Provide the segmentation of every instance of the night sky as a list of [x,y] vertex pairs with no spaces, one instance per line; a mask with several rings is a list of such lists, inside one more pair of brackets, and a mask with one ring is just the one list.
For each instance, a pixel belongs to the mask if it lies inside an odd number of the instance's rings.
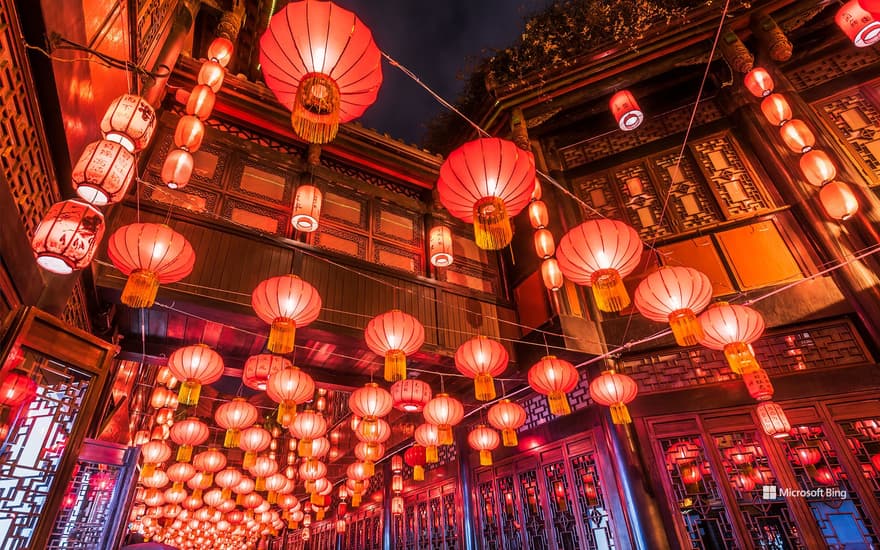
[[[492,51],[513,45],[521,34],[526,16],[549,4],[549,0],[442,0],[436,1],[400,0],[334,0],[337,4],[355,13],[371,30],[379,48],[408,68],[427,85],[444,98],[453,103],[462,90],[467,69],[476,65],[478,59],[491,56]],[[384,79],[377,101],[359,121],[363,125],[388,134],[405,142],[419,144],[425,132],[426,123],[444,108],[422,88],[398,69],[384,61],[383,66]]]

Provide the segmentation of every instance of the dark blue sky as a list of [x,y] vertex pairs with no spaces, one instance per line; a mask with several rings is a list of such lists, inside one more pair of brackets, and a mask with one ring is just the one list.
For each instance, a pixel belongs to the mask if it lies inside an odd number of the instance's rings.
[[[548,4],[547,0],[334,0],[337,4],[356,13],[371,30],[379,48],[408,68],[437,93],[453,103],[465,83],[459,77],[480,58],[490,56],[493,49],[502,49],[513,44],[522,32],[525,16]],[[377,101],[359,121],[364,125],[410,143],[420,143],[427,122],[444,108],[422,88],[399,70],[386,62],[383,66],[384,81]]]

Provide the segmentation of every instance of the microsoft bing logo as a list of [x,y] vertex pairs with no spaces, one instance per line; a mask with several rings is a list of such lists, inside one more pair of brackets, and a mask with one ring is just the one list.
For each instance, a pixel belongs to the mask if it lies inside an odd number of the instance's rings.
[[777,487],[774,485],[762,485],[762,498],[765,500],[775,500],[778,498]]
[[803,489],[779,488],[774,485],[762,485],[762,496],[763,500],[772,501],[781,498],[797,497],[804,498],[817,498],[846,500],[848,498],[847,491],[838,487],[831,487],[812,489]]

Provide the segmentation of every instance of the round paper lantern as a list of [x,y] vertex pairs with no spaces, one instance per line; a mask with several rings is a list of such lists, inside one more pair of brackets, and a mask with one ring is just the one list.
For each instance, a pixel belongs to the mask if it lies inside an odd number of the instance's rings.
[[252,306],[259,317],[271,326],[267,347],[272,353],[285,354],[293,351],[296,326],[306,326],[318,317],[322,303],[321,298],[316,289],[296,276],[291,274],[267,279],[260,283],[252,294]]
[[254,462],[258,453],[268,448],[272,440],[272,434],[260,426],[252,426],[241,431],[239,438],[239,448],[245,452],[242,466],[246,468],[250,467]]
[[576,387],[579,381],[579,376],[577,370],[570,362],[558,359],[554,356],[545,356],[530,368],[528,375],[528,383],[535,391],[547,396],[551,414],[558,415],[570,414],[571,410],[566,395]]
[[209,59],[218,63],[225,68],[231,59],[234,49],[232,41],[224,37],[216,37],[210,44],[208,48],[207,56]]
[[423,446],[416,444],[407,449],[404,454],[404,460],[409,466],[413,468],[413,481],[424,481],[424,469],[426,462],[426,452]]
[[406,379],[406,356],[416,352],[424,342],[425,335],[424,328],[420,321],[414,317],[399,310],[395,309],[388,312],[381,314],[370,320],[365,329],[365,340],[367,345],[372,352],[385,357],[384,366],[384,380],[391,382]]
[[765,328],[763,317],[756,309],[745,306],[723,302],[717,302],[700,315],[699,320],[704,332],[704,336],[699,343],[710,349],[723,351],[731,369],[735,373],[739,374],[760,368],[751,348],[750,344],[760,338]]
[[431,264],[437,267],[448,267],[454,262],[452,236],[451,230],[445,226],[433,226],[429,233],[429,251]]
[[528,204],[528,213],[531,226],[535,229],[541,229],[547,226],[549,222],[549,216],[547,206],[543,201],[538,200],[534,200]]
[[260,354],[249,357],[243,368],[242,380],[245,386],[257,390],[262,391],[266,390],[269,377],[273,374],[283,369],[293,367],[291,361],[284,357],[271,354]]
[[156,127],[156,118],[154,110],[146,100],[136,95],[126,94],[115,99],[108,108],[100,124],[101,129],[104,139],[118,143],[131,153],[142,151],[148,144]]
[[846,183],[837,180],[829,182],[822,186],[819,193],[819,199],[824,211],[829,217],[837,220],[844,221],[848,219],[858,212],[859,208],[859,202],[854,192]]
[[253,425],[259,419],[259,413],[255,406],[251,404],[244,399],[239,397],[221,405],[216,410],[214,416],[218,426],[227,430],[225,435],[224,444],[224,448],[234,448],[238,447],[240,431]]
[[[213,474],[225,468],[227,461],[225,454],[218,450],[211,448],[196,455],[193,460],[193,464],[198,472]],[[214,479],[211,476],[211,481]]]
[[327,428],[327,423],[322,414],[307,410],[296,415],[290,425],[290,433],[299,440],[298,451],[299,456],[306,458],[311,457],[313,440],[323,436],[326,432]]
[[395,382],[391,387],[390,391],[392,398],[392,404],[395,409],[409,413],[414,413],[421,412],[426,404],[432,397],[432,391],[430,385],[423,381],[415,379],[406,379]]
[[819,449],[815,447],[805,446],[799,446],[792,450],[792,461],[796,464],[805,467],[814,466],[821,460],[822,455]]
[[555,252],[555,240],[552,233],[546,229],[538,229],[534,235],[534,246],[538,257],[542,259],[549,259]]
[[203,343],[181,348],[172,353],[168,361],[168,366],[175,377],[182,381],[178,396],[179,402],[186,405],[197,405],[202,385],[208,385],[217,381],[222,377],[224,368],[222,357]]
[[163,183],[170,189],[181,189],[188,185],[191,177],[194,165],[194,159],[191,153],[183,149],[173,149],[167,156],[160,173],[160,177]]
[[774,393],[774,389],[767,372],[759,368],[743,373],[743,379],[750,396],[757,401],[764,401],[772,399]]
[[187,498],[188,494],[186,490],[182,486],[178,487],[176,482],[171,488],[165,490],[163,494],[165,502],[172,504],[179,504],[183,502]]
[[292,225],[296,230],[308,233],[316,231],[318,227],[322,203],[322,193],[317,187],[310,185],[300,185],[297,189],[295,195],[291,221]]
[[215,94],[218,92],[222,85],[225,75],[224,67],[218,62],[209,60],[209,61],[204,62],[197,76],[197,81],[199,85],[209,86]]
[[784,123],[780,128],[780,135],[783,142],[792,152],[799,154],[807,153],[812,149],[815,144],[815,137],[806,123],[799,119],[793,119]]
[[176,147],[191,152],[197,151],[200,147],[204,138],[205,132],[205,126],[199,118],[193,115],[184,115],[178,121],[173,139]]
[[610,407],[613,424],[622,424],[631,423],[631,419],[626,405],[636,398],[638,391],[636,382],[629,376],[611,370],[607,370],[591,381],[589,388],[591,398],[598,404]]
[[860,4],[859,0],[850,0],[839,9],[835,17],[835,21],[838,26],[848,37],[856,47],[865,47],[870,46],[880,41],[880,24],[871,13],[865,10]]
[[152,475],[147,477],[142,475],[138,481],[145,487],[152,488],[161,488],[168,484],[169,479],[166,473],[161,470],[155,470]]
[[496,138],[484,138],[466,143],[452,152],[441,166],[437,187],[441,203],[454,216],[465,222],[474,224],[475,240],[478,247],[488,250],[497,250],[506,247],[512,239],[513,232],[509,217],[518,214],[528,203],[534,187],[535,173],[534,157],[531,153],[518,148],[513,142]]
[[813,149],[801,156],[799,164],[802,173],[807,182],[815,186],[820,186],[831,181],[836,177],[837,173],[836,167],[828,154],[821,150]]
[[759,423],[766,435],[776,438],[781,438],[788,437],[791,427],[786,415],[781,406],[771,401],[764,401],[757,406],[756,411]]
[[439,430],[436,425],[428,423],[423,423],[416,428],[414,432],[414,438],[416,443],[424,447],[426,452],[426,457],[427,463],[433,464],[439,462],[439,457],[438,448],[440,444],[440,439]]
[[281,104],[292,111],[292,126],[297,135],[311,143],[326,143],[335,138],[339,123],[349,122],[361,116],[375,100],[382,81],[381,54],[373,39],[370,31],[356,15],[330,2],[299,1],[290,3],[271,18],[267,30],[260,40],[260,62],[266,84],[274,93]]
[[189,462],[192,456],[193,448],[205,442],[208,438],[210,434],[209,428],[206,424],[196,417],[191,417],[174,423],[170,430],[170,438],[179,446],[176,458],[178,462],[185,463]]
[[609,103],[610,109],[620,129],[624,131],[630,131],[635,129],[642,123],[644,116],[633,94],[625,89],[614,94]]
[[541,267],[542,280],[545,286],[548,290],[555,291],[559,290],[564,285],[564,280],[562,272],[556,259],[554,258],[548,258],[543,261]]
[[771,94],[775,86],[772,78],[768,71],[761,67],[755,67],[744,76],[744,84],[749,92],[756,97],[761,98],[765,97]]
[[252,465],[248,469],[249,473],[255,478],[255,491],[261,491],[266,490],[265,482],[268,477],[276,473],[279,468],[276,461],[266,456],[258,456]]
[[385,446],[380,443],[368,443],[362,441],[355,445],[354,454],[357,459],[363,462],[368,472],[371,477],[375,472],[375,462],[382,458],[385,452]]
[[104,231],[104,219],[102,213],[90,205],[74,200],[67,200],[54,203],[36,229],[31,243],[38,265],[44,269],[53,273],[65,275],[84,268],[90,263],[102,238]]
[[71,176],[71,182],[77,194],[88,203],[100,206],[119,202],[126,193],[133,179],[135,159],[133,154],[117,143],[109,140],[101,140],[88,144],[73,169]]
[[500,437],[496,431],[484,425],[478,425],[468,433],[468,443],[474,450],[479,451],[481,466],[490,466],[493,464],[491,451],[497,448],[500,443]]
[[359,441],[366,443],[375,449],[379,448],[381,443],[383,443],[389,439],[391,434],[391,429],[389,424],[383,418],[376,421],[375,427],[371,427],[363,422],[359,424],[355,431],[355,435]]
[[451,445],[453,441],[452,427],[460,422],[464,416],[464,409],[461,402],[445,393],[438,394],[426,404],[422,414],[428,422],[437,426],[438,430],[439,445]]
[[192,115],[196,116],[203,121],[209,118],[213,110],[215,102],[216,96],[212,88],[206,85],[198,85],[194,87],[187,100],[185,111],[188,115]]
[[621,278],[631,273],[640,262],[643,245],[635,229],[619,221],[606,219],[586,221],[568,232],[561,240],[557,249],[558,266],[566,278],[578,284],[592,287],[593,295],[599,310],[609,312],[619,311],[630,305],[630,300]]
[[170,446],[165,442],[161,440],[152,440],[141,447],[141,456],[144,464],[141,473],[142,476],[147,477],[151,476],[154,472],[157,465],[165,462],[171,458],[172,450]]
[[0,383],[0,405],[4,405],[10,407],[17,407],[29,403],[36,395],[38,386],[36,382],[27,376],[16,372],[6,372]]
[[493,377],[500,375],[506,369],[509,359],[507,351],[501,343],[483,336],[479,336],[466,341],[458,347],[454,355],[456,369],[463,374],[475,379],[475,396],[477,400],[484,401],[495,399],[496,393]]
[[636,289],[634,299],[637,308],[643,316],[653,321],[669,323],[676,341],[681,346],[695,346],[703,335],[696,314],[702,311],[712,299],[712,284],[708,277],[695,269],[684,267],[664,267],[647,276]]
[[783,95],[774,92],[763,99],[761,105],[761,110],[765,117],[772,126],[781,126],[792,118],[792,111],[790,105]]
[[128,278],[120,300],[131,308],[147,308],[153,305],[160,284],[166,284],[179,281],[191,273],[195,262],[195,253],[187,239],[164,224],[146,223],[135,223],[121,227],[114,232],[109,239],[107,253],[110,260]]
[[527,415],[524,408],[518,404],[508,399],[503,399],[489,407],[487,419],[491,426],[501,431],[503,445],[509,447],[518,446],[517,430],[527,421]]
[[312,447],[311,456],[314,458],[319,458],[327,455],[330,450],[331,446],[329,439],[325,437],[318,437],[312,441]]
[[307,374],[296,367],[289,367],[273,373],[269,378],[267,385],[267,394],[271,399],[279,404],[277,419],[282,426],[289,427],[296,414],[296,405],[304,403],[312,399],[315,392],[315,385],[313,379]]
[[[174,488],[182,489],[184,484],[197,474],[194,466],[188,462],[177,462],[167,468],[168,479],[173,483]],[[176,504],[183,501],[182,500],[174,502]],[[166,501],[168,499],[166,494]]]
[[358,428],[365,433],[378,430],[378,419],[387,415],[392,410],[392,397],[390,393],[373,382],[369,382],[362,388],[357,389],[350,395],[349,402],[349,407],[353,414],[362,417],[362,421]]
[[276,473],[267,477],[264,484],[265,490],[268,491],[267,500],[267,504],[275,504],[277,501],[278,495],[290,481],[282,474]]

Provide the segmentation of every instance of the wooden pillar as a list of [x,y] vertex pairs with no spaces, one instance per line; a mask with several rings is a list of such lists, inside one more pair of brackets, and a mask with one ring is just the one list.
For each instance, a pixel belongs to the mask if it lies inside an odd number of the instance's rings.
[[[393,525],[392,502],[393,495],[391,482],[393,474],[390,460],[386,460],[382,463],[384,484],[383,488],[382,531],[382,548],[393,548]],[[341,550],[341,545],[336,546]]]
[[165,40],[153,65],[150,69],[153,73],[161,75],[145,83],[141,95],[155,108],[159,107],[165,94],[167,82],[184,46],[186,39],[193,27],[196,14],[200,5],[200,0],[183,0],[178,4],[171,21],[171,27]]
[[456,485],[456,501],[459,505],[461,513],[461,549],[466,550],[477,550],[479,546],[477,537],[479,520],[476,516],[476,510],[474,502],[475,494],[473,486],[473,471],[469,459],[469,452],[470,447],[467,441],[467,429],[463,426],[454,427],[455,444],[458,450],[457,462],[456,467],[458,478]]

